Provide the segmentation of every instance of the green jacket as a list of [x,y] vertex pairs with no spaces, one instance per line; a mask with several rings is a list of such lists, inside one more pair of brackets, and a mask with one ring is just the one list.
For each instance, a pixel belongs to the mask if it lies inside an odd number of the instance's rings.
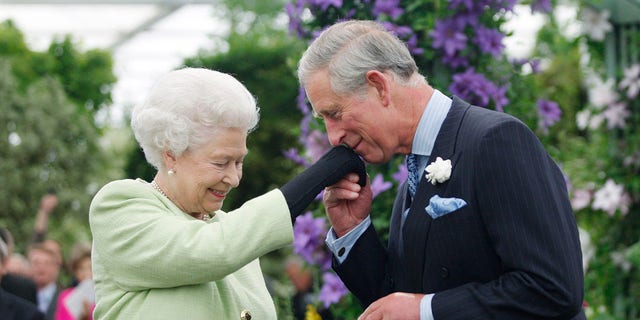
[[243,310],[249,311],[253,319],[277,319],[274,304],[267,290],[258,259],[262,255],[291,243],[294,236],[289,210],[281,192],[277,189],[248,201],[239,209],[229,212],[217,211],[212,219],[205,222],[187,215],[144,180],[120,180],[109,183],[98,192],[91,203],[89,219],[93,240],[92,260],[97,302],[93,319],[155,319],[188,320],[211,319],[239,319]]

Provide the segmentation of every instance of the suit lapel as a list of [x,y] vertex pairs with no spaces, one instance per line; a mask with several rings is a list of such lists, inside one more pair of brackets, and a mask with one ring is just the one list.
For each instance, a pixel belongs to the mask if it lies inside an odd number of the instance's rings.
[[[424,208],[428,205],[429,199],[434,195],[440,193],[446,189],[447,182],[434,185],[427,181],[423,174],[417,187],[415,199],[411,205],[407,218],[404,224],[402,234],[403,238],[404,256],[406,260],[407,274],[412,276],[412,281],[407,285],[411,286],[412,291],[418,292],[422,291],[422,280],[424,267],[426,247],[426,242],[432,220],[430,216],[426,213]],[[452,160],[452,165],[455,165],[455,159],[454,155],[458,130],[466,112],[469,108],[469,104],[454,96],[452,105],[444,121],[438,134],[432,151],[429,159],[428,164],[434,161],[439,157]]]
[[390,250],[397,252],[400,256],[403,250],[402,245],[403,242],[401,236],[402,232],[400,231],[401,227],[401,221],[403,212],[407,206],[408,190],[408,183],[406,182],[401,185],[401,186],[395,199],[392,214],[389,230],[389,240],[388,245]]

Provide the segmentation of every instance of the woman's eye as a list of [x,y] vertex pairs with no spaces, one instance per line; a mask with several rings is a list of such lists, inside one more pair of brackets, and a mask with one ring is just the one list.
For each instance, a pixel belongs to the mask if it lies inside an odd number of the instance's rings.
[[214,162],[213,165],[219,168],[222,168],[226,167],[228,163],[226,162]]

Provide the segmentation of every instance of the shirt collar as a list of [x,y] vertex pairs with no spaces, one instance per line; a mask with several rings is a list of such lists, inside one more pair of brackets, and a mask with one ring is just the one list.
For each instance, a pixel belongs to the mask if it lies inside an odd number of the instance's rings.
[[452,99],[444,95],[438,90],[434,89],[432,96],[428,102],[426,107],[422,115],[413,139],[412,149],[412,153],[424,156],[429,156],[432,150],[439,131],[452,105]]
[[39,309],[43,312],[47,312],[46,311],[55,293],[56,289],[56,283],[52,283],[37,291],[38,305]]

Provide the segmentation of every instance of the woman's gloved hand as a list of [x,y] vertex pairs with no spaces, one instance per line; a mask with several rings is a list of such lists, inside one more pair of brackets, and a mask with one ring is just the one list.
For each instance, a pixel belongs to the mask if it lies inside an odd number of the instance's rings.
[[353,172],[358,174],[360,178],[358,183],[363,187],[366,183],[366,174],[365,165],[361,158],[350,148],[342,145],[333,148],[323,155],[318,161],[288,182],[280,188],[286,200],[290,210],[292,221],[306,208],[325,187],[332,185],[336,183],[349,173]]

